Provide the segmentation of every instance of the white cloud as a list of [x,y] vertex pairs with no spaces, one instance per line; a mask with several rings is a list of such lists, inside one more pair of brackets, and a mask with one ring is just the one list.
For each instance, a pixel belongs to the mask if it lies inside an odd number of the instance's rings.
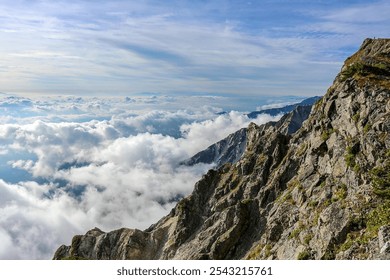
[[[0,48],[2,63],[7,70],[0,77],[0,81],[4,89],[13,92],[33,92],[78,94],[91,93],[124,93],[133,94],[145,91],[156,91],[170,94],[174,92],[218,92],[253,95],[262,94],[311,94],[305,87],[309,84],[317,90],[314,94],[321,94],[333,74],[341,65],[321,65],[329,71],[311,71],[315,66],[302,64],[301,61],[311,61],[330,49],[337,55],[342,39],[335,44],[333,39],[325,38],[318,44],[318,38],[296,38],[285,32],[288,21],[272,26],[278,21],[251,22],[255,11],[264,12],[262,7],[257,5],[251,9],[243,10],[237,14],[234,5],[226,9],[227,15],[221,17],[219,4],[228,7],[230,3],[210,3],[202,5],[190,2],[183,4],[181,12],[177,11],[176,5],[155,3],[127,3],[123,1],[93,5],[87,2],[80,3],[72,1],[57,2],[51,5],[46,3],[0,4],[3,29],[16,32],[0,32],[4,42]],[[306,31],[304,23],[292,27],[299,36]],[[300,83],[296,78],[296,71],[300,69]],[[298,8],[292,15],[296,16],[303,12]],[[341,62],[339,57],[325,60]],[[313,80],[321,80],[321,85],[312,83]],[[281,79],[293,87],[280,84]],[[320,31],[328,30],[325,25]]]
[[225,115],[221,115],[214,119],[190,124],[185,124],[181,126],[184,139],[186,140],[184,144],[187,145],[187,149],[191,151],[193,155],[198,151],[205,149],[210,145],[224,138],[231,133],[248,126],[250,122],[254,122],[260,124],[270,121],[276,120],[280,118],[280,116],[272,117],[268,115],[260,115],[255,119],[251,119],[239,112],[233,111]]
[[[97,117],[106,115],[104,111],[113,113],[113,118],[106,120],[88,120],[84,122],[53,122],[38,120],[27,112],[25,116],[19,116],[15,111],[14,123],[0,124],[0,145],[2,150],[7,151],[4,163],[16,170],[24,170],[32,174],[27,180],[36,180],[17,182],[17,176],[12,183],[0,180],[0,241],[3,245],[0,254],[0,258],[19,259],[34,259],[51,258],[56,248],[62,244],[69,244],[73,235],[80,234],[96,226],[106,231],[121,227],[144,228],[155,222],[170,211],[177,199],[190,193],[195,183],[211,165],[181,166],[180,162],[242,127],[247,126],[251,120],[241,113],[233,112],[223,115],[214,114],[221,109],[209,107],[175,110],[161,110],[142,113],[142,108],[136,114],[126,110],[130,104],[110,100],[69,98],[63,102],[64,98],[50,101],[32,100],[28,108],[34,110],[39,106],[38,114],[45,114],[50,120],[56,112],[66,120],[70,106],[76,105],[80,110],[71,117],[77,119],[80,115],[92,113],[88,109],[92,104]],[[170,102],[181,102],[163,97],[142,97],[131,102],[130,106],[137,102],[142,107],[147,102],[154,99]],[[261,123],[274,119],[267,116],[259,116],[256,122]],[[202,101],[215,99],[213,97],[202,97]]]

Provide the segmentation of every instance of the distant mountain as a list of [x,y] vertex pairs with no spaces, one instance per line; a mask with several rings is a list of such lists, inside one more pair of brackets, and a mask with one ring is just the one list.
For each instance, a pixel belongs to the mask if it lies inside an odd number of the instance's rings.
[[[206,149],[199,152],[186,161],[182,162],[182,164],[191,166],[200,163],[204,163],[208,164],[215,163],[215,168],[218,168],[226,163],[235,163],[240,159],[246,147],[246,135],[247,129],[243,128],[229,135],[225,138],[211,145]],[[277,126],[283,123],[286,127],[284,133],[287,134],[291,134],[298,130],[309,114],[312,106],[315,102],[319,100],[320,96],[315,96],[306,99],[298,103],[278,108],[268,109],[259,111],[255,111],[248,114],[248,117],[253,119],[262,114],[269,114],[273,116],[281,114],[286,114],[279,123],[271,122],[268,124]],[[219,116],[227,113],[223,111],[218,113]],[[289,121],[284,121],[284,118],[289,118]],[[288,115],[292,110],[294,113]]]
[[246,128],[243,128],[231,134],[222,140],[210,146],[206,149],[196,154],[189,159],[183,162],[184,166],[185,165],[191,166],[200,163],[204,163],[208,164],[215,163],[217,168],[228,162],[235,163],[241,156],[245,150],[246,144]]
[[[219,168],[226,163],[235,163],[240,159],[246,148],[246,138],[247,128],[242,128],[214,144],[213,144],[206,149],[196,154],[189,159],[183,162],[182,164],[190,166],[201,163],[206,163],[208,164],[215,163],[215,168]],[[315,97],[305,100],[298,104],[310,104],[308,105],[291,105],[282,109],[285,110],[292,109],[292,112],[283,116],[279,122],[269,122],[268,125],[279,127],[284,134],[292,134],[300,128],[304,120],[306,120],[310,113],[312,101],[319,99]]]
[[[217,170],[211,169],[195,185],[192,193],[178,202],[171,212],[146,230],[124,228],[107,232],[95,228],[82,235],[74,236],[69,246],[62,245],[55,253],[54,259],[285,259],[390,259],[390,39],[366,39],[359,50],[347,60],[326,94],[314,105],[308,118],[296,132],[287,133],[295,130],[291,116],[284,117],[277,123],[258,125],[251,123],[246,131],[246,150],[236,164],[226,164]],[[301,112],[300,120],[305,114]]]
[[305,106],[310,105],[310,106],[314,104],[322,97],[319,96],[313,96],[315,97],[311,97],[304,100],[299,103],[293,104],[278,108],[274,108],[266,109],[258,111],[254,111],[246,115],[250,118],[255,119],[258,115],[263,114],[268,114],[272,116],[274,116],[282,114],[286,114],[290,112],[296,108],[298,106]]

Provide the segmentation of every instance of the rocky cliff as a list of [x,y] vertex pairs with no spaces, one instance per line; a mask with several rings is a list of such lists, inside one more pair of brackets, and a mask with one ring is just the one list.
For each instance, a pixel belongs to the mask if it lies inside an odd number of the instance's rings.
[[233,164],[226,164],[217,170],[211,170],[196,184],[192,194],[180,201],[171,213],[145,231],[124,228],[106,233],[96,228],[83,235],[74,237],[70,246],[60,246],[53,259],[74,258],[99,259],[390,259],[390,39],[366,39],[358,52],[346,60],[345,64],[324,97],[315,104],[309,117],[298,131],[292,134],[285,133],[286,127],[282,120],[279,126],[268,124],[259,126],[252,124],[247,128],[246,149],[240,160]]
[[210,146],[204,150],[199,152],[187,160],[182,163],[182,164],[190,166],[195,165],[200,163],[204,163],[209,164],[214,163],[216,168],[220,167],[226,163],[234,163],[238,161],[241,157],[245,150],[246,144],[246,135],[247,129],[243,128],[229,135],[225,138]]

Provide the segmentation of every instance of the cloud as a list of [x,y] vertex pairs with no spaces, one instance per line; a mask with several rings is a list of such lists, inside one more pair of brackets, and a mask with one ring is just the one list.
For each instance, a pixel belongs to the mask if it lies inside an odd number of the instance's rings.
[[224,138],[228,135],[244,127],[248,126],[250,122],[254,122],[260,124],[270,121],[276,120],[280,118],[280,116],[274,117],[267,115],[259,115],[256,120],[251,119],[239,112],[231,111],[229,114],[221,115],[214,119],[190,124],[185,124],[181,126],[182,133],[185,140],[185,144],[188,144],[187,149],[191,150],[193,154],[208,147],[210,145]]
[[42,194],[52,187],[48,185],[39,185],[33,182],[27,182],[16,185],[9,185],[0,179],[1,208],[0,209],[0,239],[2,244],[0,254],[0,259],[41,259],[49,257],[49,253],[59,242],[63,242],[66,235],[75,234],[79,228],[76,223],[88,223],[77,211],[77,205],[67,196],[59,196],[52,199],[45,198]]
[[100,2],[97,6],[86,1],[26,2],[0,3],[2,30],[0,36],[4,43],[0,48],[2,59],[2,69],[6,69],[0,80],[4,90],[15,92],[65,93],[82,94],[88,93],[109,94],[115,93],[132,94],[147,91],[154,91],[169,94],[179,91],[183,93],[194,92],[224,93],[253,95],[264,94],[280,95],[289,94],[315,95],[323,93],[341,66],[343,60],[351,54],[351,48],[356,49],[366,36],[386,37],[389,5],[384,1],[344,3],[331,3],[296,1],[280,4],[272,2],[257,4],[244,4],[233,1],[215,1],[201,4],[187,1],[181,3],[149,1],[140,3],[121,1]]
[[[66,98],[32,99],[26,109],[19,107],[14,112],[13,123],[0,124],[0,147],[4,153],[0,165],[7,168],[0,181],[0,241],[3,245],[0,251],[0,259],[50,259],[56,248],[62,244],[69,244],[73,235],[82,233],[96,226],[104,230],[127,227],[144,229],[170,211],[178,199],[189,194],[195,183],[213,165],[181,166],[180,162],[242,127],[247,126],[251,120],[242,113],[234,111],[223,115],[215,114],[221,109],[207,106],[193,109],[144,111],[144,105],[150,106],[150,101],[157,100],[161,106],[165,102],[168,107],[183,101],[182,97],[172,98],[144,96],[125,103],[126,99]],[[213,96],[192,97],[188,102],[206,102],[220,99]],[[97,118],[106,116],[107,112],[114,114],[109,120],[88,120],[94,113]],[[278,119],[259,115],[258,123]],[[128,110],[128,106],[140,105],[136,114]],[[76,122],[59,120],[76,120],[88,116],[87,121]],[[79,109],[74,112],[70,110],[74,105]],[[51,122],[56,114],[57,122]],[[24,110],[25,116],[17,114]]]

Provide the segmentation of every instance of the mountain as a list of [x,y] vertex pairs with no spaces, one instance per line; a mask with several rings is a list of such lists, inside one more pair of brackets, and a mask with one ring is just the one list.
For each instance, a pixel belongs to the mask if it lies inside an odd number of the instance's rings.
[[286,114],[294,110],[296,107],[301,106],[311,106],[321,98],[320,96],[316,96],[305,99],[299,103],[293,104],[278,108],[274,108],[266,109],[258,111],[254,111],[246,115],[250,118],[254,119],[259,115],[264,114],[268,114],[272,116],[276,116],[282,114]]
[[[200,163],[206,163],[208,164],[215,163],[215,168],[219,168],[226,163],[235,163],[240,159],[246,148],[246,140],[247,128],[242,128],[216,143],[211,145],[206,149],[196,154],[189,159],[183,162],[182,164],[191,166]],[[300,128],[304,120],[306,120],[310,113],[311,109],[311,105],[307,105],[301,106],[290,107],[293,108],[291,113],[284,116],[280,122],[270,122],[269,125],[274,125],[277,127],[284,126],[284,130],[280,129],[285,134],[292,134]]]
[[243,128],[229,135],[225,138],[221,140],[216,143],[211,145],[206,149],[196,154],[189,159],[183,162],[182,164],[190,166],[201,163],[206,163],[208,164],[215,163],[217,168],[228,162],[234,163],[240,159],[245,150],[246,142],[246,128]]
[[334,82],[325,95],[313,107],[310,115],[299,130],[292,134],[285,134],[287,117],[282,120],[279,126],[267,124],[259,126],[252,123],[247,129],[246,149],[240,160],[233,164],[226,164],[217,170],[210,170],[195,186],[192,194],[181,200],[169,214],[145,231],[123,228],[106,233],[96,228],[73,238],[70,246],[63,245],[55,252],[54,259],[74,258],[97,259],[390,259],[390,39],[366,39],[357,53],[348,58]]

